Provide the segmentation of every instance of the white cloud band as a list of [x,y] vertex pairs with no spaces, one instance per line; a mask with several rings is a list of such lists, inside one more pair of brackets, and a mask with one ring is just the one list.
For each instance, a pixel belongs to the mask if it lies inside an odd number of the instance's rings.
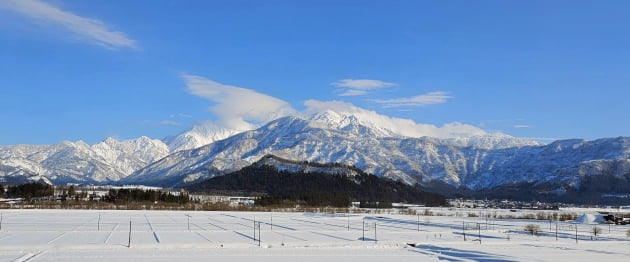
[[358,96],[367,94],[368,92],[372,90],[394,86],[397,84],[393,83],[385,82],[380,80],[366,79],[341,79],[330,84],[338,88],[339,96]]
[[441,104],[446,102],[446,100],[452,98],[452,96],[449,96],[447,92],[439,91],[435,92],[430,92],[425,94],[412,97],[397,98],[391,99],[375,99],[369,100],[379,104],[383,107],[387,108],[400,107],[419,107],[436,104]]
[[54,6],[38,0],[4,0],[0,2],[0,8],[4,8],[21,14],[33,19],[61,26],[88,41],[108,49],[131,48],[136,48],[136,42],[121,32],[109,30],[105,24],[99,20],[82,17]]
[[189,75],[186,74],[181,77],[185,80],[188,91],[193,94],[207,99],[217,104],[209,109],[214,115],[218,117],[218,124],[228,128],[241,131],[244,130],[249,130],[257,126],[251,122],[264,123],[284,116],[296,114],[295,110],[286,102],[277,98],[262,94],[250,89],[226,85],[199,76]]

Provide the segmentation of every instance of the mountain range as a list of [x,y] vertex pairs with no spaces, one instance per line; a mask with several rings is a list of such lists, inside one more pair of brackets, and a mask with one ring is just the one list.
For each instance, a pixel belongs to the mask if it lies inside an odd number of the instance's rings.
[[[558,194],[580,187],[585,179],[594,176],[608,176],[615,179],[630,178],[630,137],[606,138],[590,141],[580,139],[562,140],[546,144],[501,134],[476,133],[468,136],[426,137],[413,137],[405,130],[360,115],[323,111],[304,117],[290,116],[280,118],[249,131],[220,128],[210,122],[204,122],[176,136],[158,140],[142,137],[137,139],[120,141],[110,138],[91,146],[81,142],[63,142],[53,145],[17,145],[0,147],[0,182],[41,181],[57,184],[75,183],[92,184],[139,184],[170,187],[184,185],[233,172],[250,165],[267,155],[273,155],[286,159],[316,163],[339,163],[353,166],[369,173],[414,185],[429,187],[436,185],[480,191],[517,184],[526,184],[530,187],[543,186],[549,193]],[[615,189],[608,193],[618,194],[623,189]]]

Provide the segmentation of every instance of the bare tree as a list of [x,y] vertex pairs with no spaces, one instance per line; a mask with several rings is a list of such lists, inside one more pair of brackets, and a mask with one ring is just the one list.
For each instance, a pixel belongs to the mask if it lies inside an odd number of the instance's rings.
[[524,227],[524,231],[529,232],[533,235],[531,236],[537,235],[540,231],[540,227],[537,225],[533,224],[529,224]]

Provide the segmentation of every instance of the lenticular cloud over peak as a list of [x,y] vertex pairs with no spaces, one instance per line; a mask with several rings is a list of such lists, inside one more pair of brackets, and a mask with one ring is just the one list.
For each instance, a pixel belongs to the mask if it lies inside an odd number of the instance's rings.
[[217,122],[227,128],[238,130],[249,130],[255,128],[257,123],[265,123],[281,117],[296,114],[295,110],[286,101],[264,94],[259,93],[253,90],[239,87],[222,84],[199,76],[185,74],[181,77],[185,80],[188,91],[193,94],[209,100],[216,104],[208,110],[218,118]]
[[485,131],[477,127],[457,122],[448,123],[440,127],[430,124],[417,123],[412,120],[387,116],[370,110],[364,109],[343,101],[328,101],[308,100],[304,102],[305,109],[301,112],[296,111],[288,102],[250,89],[227,85],[199,76],[186,74],[182,76],[190,93],[216,103],[208,110],[219,119],[215,123],[226,128],[240,131],[251,130],[267,122],[286,116],[300,116],[310,120],[314,115],[331,112],[344,116],[353,116],[363,125],[380,130],[389,135],[407,137],[421,137],[425,136],[439,138],[463,138],[486,135]]

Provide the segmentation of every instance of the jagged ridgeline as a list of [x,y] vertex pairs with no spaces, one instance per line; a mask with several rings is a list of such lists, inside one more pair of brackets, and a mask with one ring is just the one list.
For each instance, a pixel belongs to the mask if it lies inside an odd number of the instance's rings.
[[445,205],[445,198],[441,195],[421,191],[404,183],[383,178],[368,174],[354,167],[337,164],[326,164],[292,161],[269,155],[264,157],[259,161],[238,171],[222,176],[211,178],[187,187],[192,192],[219,193],[234,193],[263,196],[257,203],[263,205],[276,205],[296,203],[313,206],[328,206],[345,207],[349,206],[351,201],[359,201],[365,206],[389,207],[392,202],[423,204],[430,206]]

